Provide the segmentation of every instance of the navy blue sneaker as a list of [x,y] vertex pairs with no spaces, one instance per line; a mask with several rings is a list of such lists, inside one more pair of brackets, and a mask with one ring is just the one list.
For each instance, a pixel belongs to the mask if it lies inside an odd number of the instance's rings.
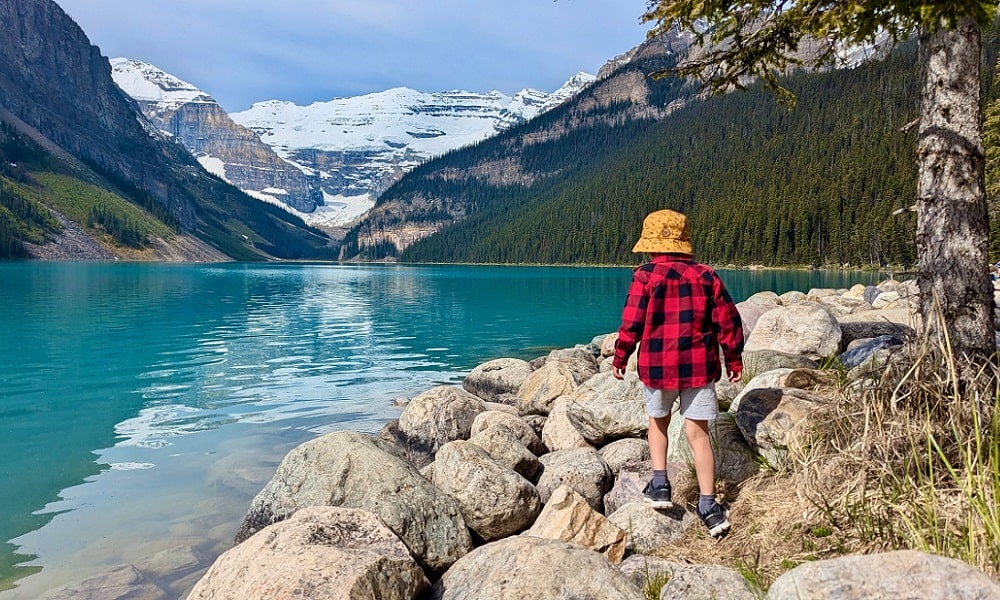
[[673,508],[672,497],[672,492],[669,480],[666,484],[659,486],[653,486],[652,482],[648,483],[643,492],[644,501],[655,509],[669,508]]
[[729,530],[731,526],[727,518],[728,511],[716,502],[711,509],[705,513],[698,512],[700,518],[708,529],[710,534],[714,539],[723,536]]

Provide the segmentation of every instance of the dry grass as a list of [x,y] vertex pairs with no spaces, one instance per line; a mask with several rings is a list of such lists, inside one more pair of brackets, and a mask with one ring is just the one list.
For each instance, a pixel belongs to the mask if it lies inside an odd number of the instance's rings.
[[[723,486],[718,492],[730,506],[731,533],[721,540],[712,540],[702,528],[693,528],[682,542],[662,549],[662,557],[689,562],[722,564],[739,569],[753,583],[766,590],[778,575],[803,562],[851,554],[912,548],[961,559],[996,577],[1000,576],[1000,409],[996,393],[997,363],[976,366],[954,358],[946,345],[915,344],[887,364],[879,381],[843,378],[839,387],[813,390],[835,401],[814,418],[814,429],[807,447],[791,449],[791,466],[782,472],[764,472],[737,486]],[[697,497],[696,485],[690,476],[675,486],[677,500],[693,506]]]

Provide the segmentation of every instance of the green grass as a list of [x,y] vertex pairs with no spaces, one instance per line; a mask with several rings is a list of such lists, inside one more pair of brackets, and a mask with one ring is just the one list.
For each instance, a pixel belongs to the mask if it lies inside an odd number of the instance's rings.
[[167,240],[173,238],[175,234],[173,230],[140,208],[117,195],[101,188],[70,176],[47,172],[32,174],[39,187],[15,184],[17,190],[23,196],[53,209],[84,228],[93,232],[94,228],[87,225],[91,211],[98,207],[104,207],[117,215],[122,219],[134,223],[140,233],[146,236],[153,236]]

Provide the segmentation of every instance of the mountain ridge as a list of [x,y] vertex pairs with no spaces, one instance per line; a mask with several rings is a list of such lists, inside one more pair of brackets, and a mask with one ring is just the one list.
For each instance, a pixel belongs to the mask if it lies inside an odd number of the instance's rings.
[[136,101],[144,115],[190,150],[205,169],[234,184],[259,200],[288,208],[306,222],[331,232],[350,224],[374,205],[374,198],[405,173],[431,157],[459,147],[475,143],[563,103],[595,79],[591,74],[578,73],[552,94],[525,88],[511,97],[496,91],[480,93],[459,90],[427,93],[401,87],[365,95],[315,102],[303,107],[282,99],[256,102],[248,110],[227,115],[210,94],[150,64],[133,59],[117,58],[111,60],[116,84]]
[[[31,228],[10,206],[32,206],[34,211],[61,212],[102,245],[125,252],[123,239],[142,247],[151,231],[165,231],[147,219],[158,220],[174,232],[166,238],[195,238],[214,249],[215,256],[249,260],[264,260],[274,258],[329,257],[334,247],[328,236],[286,213],[260,203],[203,170],[187,151],[164,135],[137,111],[135,102],[112,82],[110,65],[75,22],[52,0],[0,0],[0,42],[6,50],[0,54],[0,106],[13,116],[3,121],[16,133],[5,134],[4,152],[29,147],[31,137],[72,156],[72,161],[60,160],[41,147],[27,152],[36,159],[26,165],[9,160],[3,182],[5,206],[0,216],[15,252]],[[110,192],[98,207],[95,198],[81,192],[91,184]],[[166,252],[138,258],[176,260],[176,256]],[[53,202],[62,202],[63,210],[54,209]],[[83,207],[78,202],[90,203],[90,212]],[[169,246],[171,239],[159,238]]]

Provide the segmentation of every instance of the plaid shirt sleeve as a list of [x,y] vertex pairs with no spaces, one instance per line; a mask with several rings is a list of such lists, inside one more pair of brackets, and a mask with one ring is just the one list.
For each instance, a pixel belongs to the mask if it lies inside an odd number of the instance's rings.
[[712,313],[713,328],[723,352],[723,356],[728,370],[733,373],[742,372],[743,368],[742,354],[745,343],[741,317],[736,306],[721,279],[716,275],[714,279],[714,305]]
[[646,275],[644,271],[636,270],[629,288],[622,316],[622,323],[618,333],[618,339],[615,345],[615,352],[612,364],[615,368],[625,369],[630,356],[635,350],[637,345],[641,339],[644,328],[649,299],[646,289]]

